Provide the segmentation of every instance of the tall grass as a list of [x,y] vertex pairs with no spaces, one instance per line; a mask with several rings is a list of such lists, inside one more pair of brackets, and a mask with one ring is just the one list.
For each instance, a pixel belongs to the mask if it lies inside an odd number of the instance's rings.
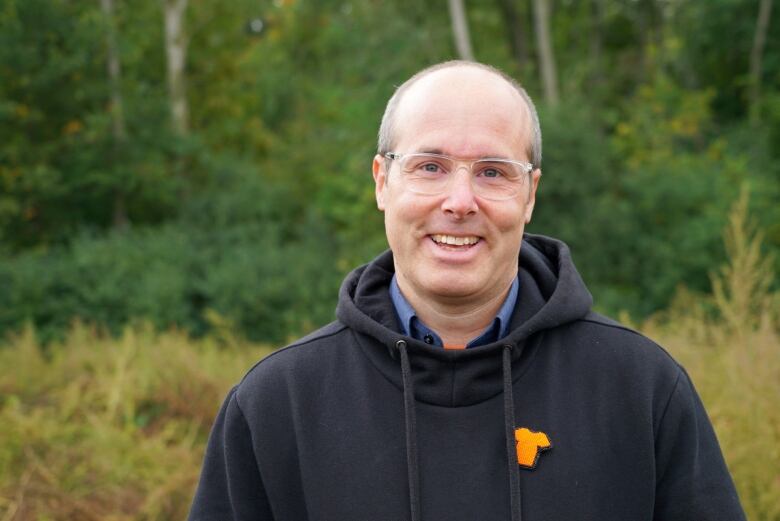
[[727,462],[749,519],[780,521],[780,294],[769,292],[773,282],[772,259],[762,255],[761,236],[747,220],[747,198],[744,192],[733,208],[724,239],[730,262],[712,277],[713,294],[709,296],[695,296],[682,289],[670,309],[648,321],[640,329],[663,344],[688,370],[704,402],[719,438]]
[[130,328],[118,339],[113,339],[77,324],[63,344],[41,347],[31,329],[14,338],[0,352],[0,521],[44,520],[184,520],[197,478],[207,434],[216,411],[227,390],[255,361],[269,352],[268,348],[242,344],[237,340],[219,341],[214,340],[192,341],[179,332],[155,333],[151,327]]
[[[63,520],[152,521],[184,520],[195,487],[209,426],[224,394],[256,360],[270,352],[268,348],[240,341],[223,328],[220,337],[195,341],[176,331],[160,334],[144,326],[129,328],[116,340],[77,323],[63,343],[44,347],[29,329],[0,346],[0,521]],[[760,238],[746,222],[746,199],[740,199],[725,237],[731,262],[713,277],[713,295],[695,296],[682,290],[673,307],[639,327],[656,339],[687,367],[708,409],[750,520],[780,521],[780,296],[771,293],[771,263],[761,255]]]

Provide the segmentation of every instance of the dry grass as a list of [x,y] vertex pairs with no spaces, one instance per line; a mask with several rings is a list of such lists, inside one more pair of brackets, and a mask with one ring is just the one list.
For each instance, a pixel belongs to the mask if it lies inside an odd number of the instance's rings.
[[12,339],[0,354],[0,521],[45,520],[164,520],[185,519],[198,474],[205,442],[213,416],[229,387],[236,382],[252,363],[269,352],[268,348],[209,340],[196,342],[176,332],[158,334],[146,327],[129,328],[118,341],[77,324],[64,344],[42,348],[30,330]]
[[[149,521],[185,519],[197,478],[208,429],[223,396],[253,362],[269,352],[268,348],[242,343],[223,329],[220,339],[192,340],[177,332],[159,334],[146,327],[129,328],[119,339],[112,339],[77,324],[63,344],[43,348],[29,329],[0,348],[0,521],[63,520]],[[713,296],[694,296],[682,290],[673,307],[639,327],[661,343],[687,367],[709,411],[750,520],[780,521],[780,297],[769,292],[772,275],[769,262],[761,256],[760,239],[746,224],[744,197],[736,208],[726,238],[731,262],[714,276]]]
[[645,323],[641,328],[667,348],[688,370],[708,410],[749,519],[780,521],[780,294],[769,292],[773,279],[771,259],[761,255],[761,235],[753,231],[746,218],[747,198],[743,195],[736,204],[724,238],[730,261],[713,278],[713,296],[696,297],[682,290],[669,310]]

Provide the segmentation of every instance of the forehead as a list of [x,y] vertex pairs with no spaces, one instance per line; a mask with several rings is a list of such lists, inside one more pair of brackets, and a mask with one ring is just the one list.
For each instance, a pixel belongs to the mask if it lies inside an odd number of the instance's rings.
[[417,80],[403,95],[397,111],[395,143],[399,151],[407,152],[425,149],[437,149],[444,153],[465,157],[475,157],[493,155],[527,159],[527,151],[531,133],[530,115],[523,99],[513,86],[496,74],[472,67],[454,67],[437,71]]

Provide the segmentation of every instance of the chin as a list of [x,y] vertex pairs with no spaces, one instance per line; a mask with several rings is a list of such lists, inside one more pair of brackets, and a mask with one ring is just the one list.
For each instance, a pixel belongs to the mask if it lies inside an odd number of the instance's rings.
[[451,298],[465,297],[479,292],[479,290],[485,286],[479,284],[461,279],[454,281],[449,277],[435,277],[433,280],[429,279],[425,285],[427,289],[430,293],[444,297]]

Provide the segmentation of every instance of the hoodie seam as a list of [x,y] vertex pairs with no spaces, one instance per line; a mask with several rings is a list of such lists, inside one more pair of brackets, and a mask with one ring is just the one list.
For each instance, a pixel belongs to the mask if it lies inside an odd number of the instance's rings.
[[[653,441],[654,450],[657,450],[658,442],[658,438],[667,413],[671,405],[671,403],[675,395],[682,376],[683,371],[678,369],[677,377],[665,405],[657,425],[654,425],[654,434]],[[664,479],[668,465],[659,476],[657,473],[657,462],[656,464],[656,486]]]
[[684,369],[665,348],[660,345],[653,340],[630,328],[617,324],[612,324],[590,319],[580,319],[581,322],[586,322],[613,329],[622,330],[647,341],[665,356],[673,364],[676,371],[676,376],[658,422],[653,426],[655,430],[654,435],[654,444],[657,440],[658,431],[664,420],[672,400],[679,385],[682,374],[686,374]]
[[657,425],[654,425],[655,432],[654,433],[654,444],[658,442],[657,438],[664,420],[672,401],[678,387],[679,383],[681,379],[682,371],[678,370],[676,378],[665,404]]
[[[252,457],[255,461],[258,476],[262,485],[262,490],[267,491],[261,470],[259,456],[255,450],[255,443],[256,445],[255,435],[247,419],[239,400],[239,390],[237,384],[230,392],[232,396],[231,397],[235,402],[236,408],[248,433],[252,451]],[[273,512],[275,510],[269,499],[268,506],[275,519],[277,512]],[[304,500],[304,508],[308,517],[308,505]]]
[[335,331],[331,333],[320,335],[316,335],[302,342],[296,342],[284,347],[275,350],[266,356],[257,361],[245,374],[237,386],[241,385],[250,373],[261,364],[281,353],[294,348],[299,347],[341,334],[344,330],[349,328],[345,324],[341,323],[339,328]]
[[680,365],[667,350],[650,338],[630,328],[621,325],[605,323],[605,322],[582,318],[577,321],[581,322],[585,322],[612,329],[622,330],[647,341],[660,351],[674,364],[678,371],[682,368]]

